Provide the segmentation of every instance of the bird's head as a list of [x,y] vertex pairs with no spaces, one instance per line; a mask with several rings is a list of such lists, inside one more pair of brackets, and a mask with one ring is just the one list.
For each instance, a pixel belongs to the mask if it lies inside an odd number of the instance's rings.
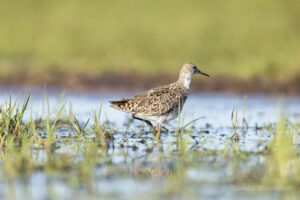
[[194,74],[201,74],[206,76],[209,77],[209,75],[199,70],[195,64],[189,62],[183,65],[179,75],[179,80],[177,80],[181,83],[183,83],[186,88],[189,89],[193,73]]
[[187,63],[183,65],[181,70],[180,73],[179,78],[184,78],[182,79],[190,78],[194,74],[201,74],[205,76],[209,77],[209,75],[199,70],[196,65],[190,62],[188,63]]

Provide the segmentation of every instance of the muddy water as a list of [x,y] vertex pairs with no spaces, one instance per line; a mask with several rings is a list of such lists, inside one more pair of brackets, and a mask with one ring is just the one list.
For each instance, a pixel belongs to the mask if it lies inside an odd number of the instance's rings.
[[[68,101],[67,105],[82,123],[92,116],[92,109],[99,109],[102,100],[101,122],[109,121],[113,130],[115,139],[113,147],[108,149],[108,155],[111,160],[112,165],[123,169],[127,172],[128,176],[105,176],[108,166],[102,166],[95,170],[95,178],[93,185],[97,192],[84,189],[70,187],[63,179],[53,179],[43,172],[37,171],[25,179],[18,179],[10,182],[0,181],[0,199],[9,198],[13,190],[13,199],[35,199],[89,199],[98,199],[99,196],[111,199],[143,199],[160,198],[169,180],[165,178],[136,178],[129,174],[136,173],[134,169],[138,168],[147,173],[147,169],[158,166],[161,171],[155,173],[166,175],[176,163],[172,162],[172,157],[161,162],[161,156],[171,156],[170,152],[176,151],[175,141],[179,138],[175,136],[174,129],[178,126],[177,119],[164,126],[170,131],[162,133],[160,149],[156,148],[156,143],[150,130],[141,122],[132,122],[129,127],[129,115],[109,108],[108,100],[131,96],[133,94],[115,94],[107,95],[81,94],[69,93],[62,98]],[[279,117],[282,110],[293,123],[300,123],[300,98],[272,98],[261,95],[248,96],[245,102],[243,96],[220,94],[193,94],[188,98],[182,113],[180,126],[186,124],[192,120],[201,117],[203,117],[188,127],[190,135],[182,135],[189,142],[191,151],[199,149],[206,150],[223,150],[228,144],[228,140],[234,133],[231,116],[233,109],[237,107],[237,123],[239,127],[239,133],[243,133],[239,146],[242,151],[251,152],[260,152],[270,140],[270,132],[263,128],[272,127]],[[193,198],[228,199],[251,199],[255,198],[270,199],[279,199],[284,192],[288,191],[288,188],[279,188],[276,192],[262,186],[234,187],[226,185],[228,174],[233,173],[231,166],[223,166],[218,170],[205,163],[201,169],[191,166],[187,171],[187,185],[193,192]],[[26,113],[26,119],[41,117],[46,111],[45,97],[39,93],[33,93],[30,105],[30,111]],[[59,93],[49,93],[50,110],[54,110],[59,98]],[[259,159],[264,160],[257,156],[248,162],[245,168],[257,165]],[[60,143],[60,148],[55,153],[71,151],[70,147]],[[57,133],[57,137],[63,136],[70,133],[60,129]],[[8,95],[2,92],[0,99],[3,104]],[[243,129],[241,129],[243,119],[245,119]]]

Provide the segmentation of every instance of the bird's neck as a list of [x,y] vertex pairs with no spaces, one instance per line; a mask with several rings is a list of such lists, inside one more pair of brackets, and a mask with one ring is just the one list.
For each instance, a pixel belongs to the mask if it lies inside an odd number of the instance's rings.
[[177,81],[180,85],[184,87],[187,91],[189,91],[192,78],[192,75],[188,74],[183,74],[185,75],[180,75],[178,80]]

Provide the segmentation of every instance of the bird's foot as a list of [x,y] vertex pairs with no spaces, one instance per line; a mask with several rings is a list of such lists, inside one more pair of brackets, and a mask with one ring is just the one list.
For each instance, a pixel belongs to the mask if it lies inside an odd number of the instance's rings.
[[169,128],[168,130],[167,128],[162,126],[161,128],[167,133],[169,132]]
[[[168,133],[169,131],[169,129],[165,127],[161,126],[161,131]],[[156,126],[155,129],[158,130],[159,126]]]

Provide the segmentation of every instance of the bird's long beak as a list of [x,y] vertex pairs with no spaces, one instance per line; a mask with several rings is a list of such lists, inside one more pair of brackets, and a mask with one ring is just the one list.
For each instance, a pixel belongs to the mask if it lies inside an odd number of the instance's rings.
[[209,77],[209,75],[203,72],[198,69],[197,68],[196,74],[201,74],[205,76]]

